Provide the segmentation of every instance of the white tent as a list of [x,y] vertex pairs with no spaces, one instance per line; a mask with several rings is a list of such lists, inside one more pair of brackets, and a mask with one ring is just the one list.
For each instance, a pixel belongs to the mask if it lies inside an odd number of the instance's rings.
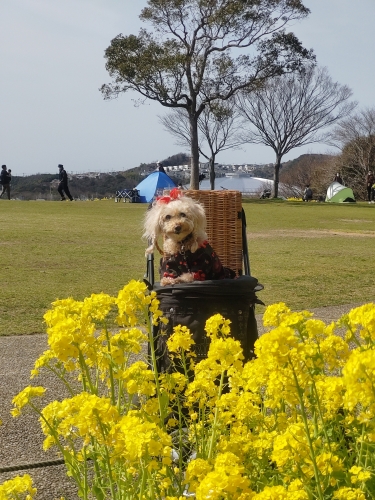
[[349,202],[355,202],[355,198],[352,189],[345,186],[337,182],[334,182],[328,187],[326,197],[326,202],[340,203]]

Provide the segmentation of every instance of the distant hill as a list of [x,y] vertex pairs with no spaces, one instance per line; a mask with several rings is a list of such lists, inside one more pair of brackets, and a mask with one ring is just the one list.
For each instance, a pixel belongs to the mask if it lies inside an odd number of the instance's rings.
[[307,166],[311,168],[317,167],[322,165],[328,159],[332,157],[331,155],[321,154],[303,154],[297,158],[281,164],[281,171],[284,173],[290,173],[291,171],[299,169]]
[[253,177],[259,177],[267,179],[273,179],[274,173],[274,166],[272,165],[266,165],[262,166],[255,166],[251,173]]
[[[122,172],[104,173],[93,173],[69,175],[69,185],[73,196],[82,198],[113,197],[118,189],[132,189],[147,175],[156,170],[156,162],[150,163],[143,163],[139,166]],[[58,200],[59,196],[57,191],[58,179],[58,174],[38,174],[27,176],[12,176],[11,197],[27,200],[41,198],[49,200]],[[301,169],[319,167],[330,155],[312,154],[304,154],[295,159],[281,164],[280,179],[285,175]],[[165,167],[189,164],[189,157],[183,153],[179,153],[161,160]],[[252,172],[252,176],[273,179],[274,168],[272,164],[262,166],[256,166]],[[177,184],[180,178],[174,177],[172,172],[167,173]]]
[[[280,178],[285,174],[289,174],[302,168],[308,167],[309,169],[320,166],[324,162],[331,157],[330,155],[320,154],[303,154],[295,159],[285,162],[281,164],[280,173]],[[252,171],[252,175],[255,177],[260,177],[272,180],[274,176],[274,165],[269,164],[262,166],[256,166]]]
[[[157,166],[155,162],[145,164],[139,166],[122,172],[104,173],[92,173],[72,175],[69,174],[69,187],[74,198],[82,198],[113,197],[118,189],[132,189],[147,175],[155,170]],[[43,198],[49,200],[57,200],[60,198],[57,190],[58,182],[58,174],[38,174],[27,176],[12,176],[11,191],[11,197],[29,200]],[[161,161],[166,166],[180,165],[188,163],[189,157],[183,153],[179,153]],[[173,179],[173,173],[169,176],[177,183],[177,179]]]
[[[124,172],[125,173],[105,174],[90,174],[84,177],[78,176],[69,176],[69,187],[72,193],[75,198],[81,197],[86,198],[104,197],[113,196],[118,189],[128,189],[132,188],[138,183],[141,178],[140,174]],[[22,177],[13,176],[11,186],[11,196],[15,198],[25,199],[26,200],[39,198],[52,199],[60,199],[59,195],[57,191],[58,182],[58,175],[44,174],[39,174],[35,175]]]
[[280,171],[280,182],[282,186],[283,196],[300,196],[308,184],[311,188],[316,199],[324,199],[326,194],[327,188],[332,182],[337,168],[337,155],[312,154],[305,154],[293,160],[284,163]]

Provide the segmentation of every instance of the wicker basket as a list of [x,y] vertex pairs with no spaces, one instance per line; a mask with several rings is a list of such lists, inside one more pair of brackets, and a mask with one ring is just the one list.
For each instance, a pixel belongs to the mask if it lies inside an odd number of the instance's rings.
[[188,190],[184,191],[184,195],[191,197],[202,204],[205,209],[207,221],[207,232],[209,242],[216,252],[224,266],[230,268],[235,271],[237,275],[242,275],[242,221],[241,217],[242,211],[242,202],[241,193],[237,191]]

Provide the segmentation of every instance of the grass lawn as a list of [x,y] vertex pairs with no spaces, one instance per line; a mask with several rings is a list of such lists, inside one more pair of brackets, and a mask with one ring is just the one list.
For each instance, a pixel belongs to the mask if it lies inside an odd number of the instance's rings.
[[141,239],[143,214],[147,206],[143,205],[105,201],[91,202],[20,202],[3,200],[0,204],[0,210],[3,219],[0,246],[2,253],[2,299],[0,305],[0,334],[31,333],[44,331],[43,314],[54,300],[71,296],[79,300],[93,293],[105,292],[114,295],[131,278],[142,279],[145,269],[144,249],[145,245]]
[[249,254],[252,274],[266,287],[259,295],[266,304],[283,301],[291,308],[310,308],[334,305],[363,303],[375,300],[375,291],[373,281],[373,274],[375,250],[375,206],[363,203],[345,204],[282,202],[257,202],[244,205],[247,216]]
[[[70,296],[80,300],[92,293],[103,292],[114,294],[130,279],[142,279],[145,271],[144,243],[141,239],[142,221],[147,205],[141,204],[115,203],[111,201],[85,202],[28,202],[0,200],[1,226],[0,242],[2,275],[0,311],[0,335],[27,334],[44,331],[42,316],[53,300]],[[266,288],[258,296],[267,304],[284,300],[291,308],[307,308],[338,304],[369,302],[375,300],[373,282],[375,230],[375,206],[362,203],[350,205],[259,201],[244,204],[247,218],[250,261],[252,272]]]

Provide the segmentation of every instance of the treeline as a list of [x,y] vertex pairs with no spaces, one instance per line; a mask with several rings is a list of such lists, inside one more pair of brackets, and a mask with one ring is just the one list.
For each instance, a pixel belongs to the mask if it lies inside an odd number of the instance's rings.
[[272,180],[274,175],[274,166],[272,165],[265,165],[260,167],[256,166],[255,166],[253,171],[252,172],[252,176],[254,177],[258,177]]
[[[75,176],[69,177],[69,186],[74,198],[78,198],[113,197],[117,189],[131,189],[142,180],[142,176],[138,174],[133,173],[129,175],[125,173],[119,173],[114,175],[108,174],[101,174],[96,177],[89,177],[79,178]],[[41,174],[23,177],[12,176],[11,195],[14,198],[27,199],[35,199],[39,198],[52,199],[59,199],[60,197],[57,191],[58,182],[58,176]]]
[[304,154],[295,159],[282,164],[280,172],[280,194],[287,197],[301,197],[306,186],[308,185],[312,188],[314,199],[325,199],[327,189],[334,180],[337,169],[337,156],[328,154]]
[[[142,164],[138,167],[125,171],[112,174],[100,173],[85,177],[69,176],[69,187],[74,198],[93,198],[114,197],[117,190],[126,189],[132,189],[142,181],[146,177],[142,173],[147,175],[156,169],[156,162]],[[34,200],[39,198],[50,200],[59,200],[60,197],[57,191],[58,182],[58,174],[36,174],[28,176],[12,176],[11,191],[11,197],[27,200]],[[169,166],[185,164],[189,162],[189,157],[182,153],[180,153],[161,161],[165,166]],[[176,183],[179,181],[170,176]]]
[[[162,161],[163,166],[167,167],[168,166],[174,166],[190,164],[190,157],[184,153],[180,153],[170,156]],[[144,168],[145,170],[150,169],[152,170],[156,168],[156,162],[151,162],[153,163],[145,164],[141,164],[140,167],[136,167],[140,169]]]
[[36,175],[24,176],[20,176],[12,175],[11,188],[11,194],[12,198],[30,199],[34,199],[37,197],[44,197],[50,193],[51,182],[58,179],[58,175],[50,174],[34,174]]

